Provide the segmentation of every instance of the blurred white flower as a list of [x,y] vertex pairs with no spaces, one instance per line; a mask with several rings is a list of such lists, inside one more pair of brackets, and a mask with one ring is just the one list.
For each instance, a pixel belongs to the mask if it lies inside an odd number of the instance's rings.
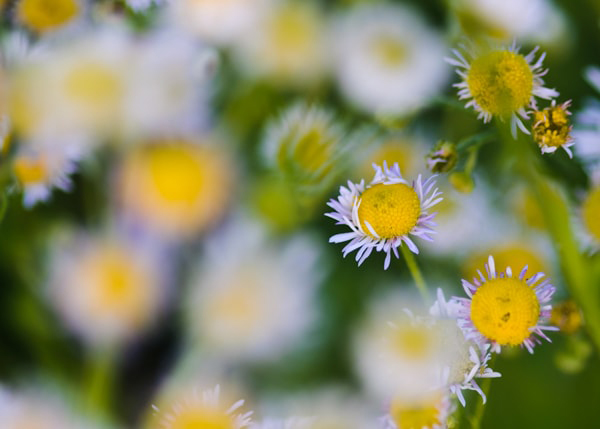
[[23,192],[23,205],[28,208],[39,202],[47,201],[50,197],[53,187],[69,193],[73,184],[69,176],[77,170],[77,162],[80,158],[80,153],[75,149],[71,150],[67,147],[56,148],[55,150],[31,150],[26,147],[20,147],[12,160],[12,170]]
[[48,291],[52,303],[69,328],[79,335],[88,343],[94,346],[100,346],[118,344],[131,339],[140,333],[158,319],[167,297],[165,279],[168,272],[167,264],[164,258],[158,259],[157,249],[144,243],[139,242],[135,243],[113,233],[102,236],[92,236],[81,233],[77,235],[66,236],[61,240],[53,240],[50,251],[50,274]]
[[200,37],[207,42],[219,45],[236,43],[253,32],[258,30],[257,26],[262,14],[267,11],[273,0],[176,0],[169,3],[167,12],[170,20],[176,28],[181,28]]
[[259,226],[246,221],[238,220],[208,242],[205,257],[191,281],[188,295],[185,300],[187,327],[190,338],[194,344],[199,344],[208,355],[220,356],[225,360],[266,360],[276,358],[300,342],[314,320],[315,314],[314,294],[318,275],[316,263],[319,253],[313,243],[299,238],[281,245],[269,244]]
[[408,114],[424,106],[428,100],[439,92],[448,78],[449,70],[443,61],[445,47],[441,38],[427,26],[419,15],[405,6],[379,5],[358,7],[339,19],[335,26],[333,39],[335,67],[339,86],[344,95],[356,106],[368,112],[399,115]]
[[40,34],[44,34],[73,27],[82,20],[88,7],[88,0],[53,0],[49,2],[46,0],[17,0],[14,9],[14,18],[16,22],[34,33]]
[[150,8],[155,5],[161,5],[165,3],[169,2],[169,0],[125,0],[128,6],[133,10],[137,12],[144,12]]
[[303,2],[283,1],[268,9],[268,13],[262,14],[255,30],[244,37],[235,45],[237,55],[242,68],[252,75],[267,78],[271,82],[294,85],[302,85],[314,83],[322,78],[327,68],[328,57],[327,49],[328,45],[323,14],[313,3]]
[[[588,101],[583,109],[576,114],[574,120],[575,128],[572,133],[572,135],[577,144],[575,152],[581,158],[588,173],[593,175],[600,171],[600,102],[597,98]],[[600,68],[594,67],[587,67],[585,74],[586,80],[597,92],[596,94],[600,93]]]

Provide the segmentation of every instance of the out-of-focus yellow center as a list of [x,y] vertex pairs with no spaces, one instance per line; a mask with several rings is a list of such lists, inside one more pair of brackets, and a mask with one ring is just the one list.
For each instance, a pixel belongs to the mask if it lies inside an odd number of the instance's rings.
[[583,322],[581,311],[575,302],[571,300],[567,300],[553,306],[550,320],[550,324],[559,328],[561,332],[571,334],[577,331],[581,326]]
[[379,62],[386,67],[394,68],[400,66],[406,60],[407,52],[406,47],[402,41],[392,35],[382,34],[371,42],[371,50]]
[[71,100],[80,105],[91,113],[104,114],[114,113],[115,110],[123,93],[122,84],[119,74],[112,69],[100,63],[92,62],[81,62],[80,64],[76,64],[68,71],[63,83],[65,92]]
[[171,429],[234,429],[234,420],[222,410],[205,407],[196,406],[196,407],[185,408],[171,419],[164,421],[168,423],[166,428]]
[[440,412],[438,408],[441,400],[438,396],[432,400],[424,401],[420,403],[413,403],[415,404],[406,403],[398,399],[393,400],[390,407],[390,414],[392,419],[398,428],[405,429],[427,429],[432,428],[437,425],[441,425],[440,418]]
[[56,29],[68,23],[79,15],[80,11],[80,3],[76,0],[19,0],[16,7],[16,16],[21,23],[34,31],[41,33]]
[[395,330],[393,339],[395,348],[404,356],[417,362],[430,356],[432,347],[432,332],[424,326],[403,326],[397,330]]
[[419,197],[413,188],[405,184],[399,183],[395,184],[377,184],[369,188],[362,193],[358,214],[363,230],[366,234],[373,236],[366,224],[367,221],[380,238],[390,238],[402,236],[408,234],[416,225],[421,212]]
[[502,117],[507,117],[528,105],[532,96],[534,77],[530,66],[522,55],[508,51],[493,51],[482,55],[472,61],[466,80],[470,93],[482,110],[488,113]]
[[597,242],[600,242],[600,186],[599,186],[591,190],[584,202],[582,210],[583,220],[586,227],[589,232]]
[[571,140],[570,133],[571,130],[566,109],[563,106],[559,105],[544,109],[540,111],[535,111],[533,115],[533,137],[537,144],[541,146],[559,147],[566,144]]
[[473,296],[471,306],[471,318],[478,331],[487,338],[496,342],[501,345],[519,345],[531,335],[530,328],[536,326],[540,312],[540,305],[533,288],[524,281],[513,278],[497,278],[488,281],[478,288]]
[[478,277],[477,270],[484,266],[487,261],[490,254],[494,255],[495,264],[497,271],[505,271],[509,266],[512,270],[517,275],[526,266],[528,267],[527,276],[529,277],[539,272],[547,272],[548,270],[545,262],[536,252],[522,244],[516,243],[512,243],[501,247],[493,248],[469,257],[464,267],[464,277],[468,279]]
[[201,153],[190,146],[180,145],[166,145],[154,148],[147,153],[148,166],[151,179],[156,191],[165,202],[195,204],[205,188],[208,184],[203,170],[205,160]]
[[306,171],[310,173],[321,171],[323,176],[329,171],[331,167],[323,168],[332,154],[331,152],[332,146],[326,135],[319,129],[315,128],[300,136],[296,144],[291,158]]
[[13,164],[13,170],[18,181],[25,186],[35,184],[47,182],[49,179],[49,172],[47,162],[44,157],[39,157],[17,156]]
[[386,143],[379,147],[369,159],[361,170],[361,176],[366,176],[372,174],[372,164],[382,165],[385,160],[388,166],[391,166],[397,163],[402,173],[405,174],[410,170],[416,157],[416,151],[413,146],[413,142],[393,140]]
[[265,297],[261,296],[261,290],[251,283],[258,280],[252,278],[253,274],[249,274],[250,278],[246,277],[243,283],[231,287],[225,288],[220,292],[216,292],[209,307],[210,319],[235,330],[238,334],[250,334],[255,328],[257,324],[261,319],[261,315],[265,308],[261,303]]

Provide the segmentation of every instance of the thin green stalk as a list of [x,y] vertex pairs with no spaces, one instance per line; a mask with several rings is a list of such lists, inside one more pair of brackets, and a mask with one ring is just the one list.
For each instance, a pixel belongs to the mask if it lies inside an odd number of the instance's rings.
[[107,348],[96,350],[90,352],[87,371],[85,378],[85,387],[87,406],[91,411],[110,416],[112,409],[112,396],[114,393],[115,369],[116,370],[115,364],[116,352],[114,348],[107,347]]
[[426,303],[430,303],[430,297],[425,280],[419,268],[414,255],[407,246],[403,245],[402,244],[401,249],[402,253],[410,272],[421,295],[423,299]]

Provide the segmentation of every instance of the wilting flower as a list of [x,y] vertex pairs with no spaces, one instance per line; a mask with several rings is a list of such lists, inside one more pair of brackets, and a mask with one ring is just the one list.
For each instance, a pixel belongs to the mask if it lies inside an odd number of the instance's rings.
[[170,405],[153,406],[156,412],[156,418],[157,424],[151,426],[152,428],[165,429],[204,428],[235,429],[247,428],[251,422],[252,411],[244,412],[240,409],[244,406],[245,401],[241,399],[232,403],[226,402],[222,396],[220,386],[218,385],[211,389],[202,391],[195,389],[184,397]]
[[467,339],[471,339],[482,345],[487,343],[491,344],[493,352],[500,352],[501,346],[512,345],[522,345],[532,354],[534,345],[541,343],[538,337],[551,341],[543,331],[554,331],[559,329],[547,324],[551,314],[552,307],[549,303],[555,290],[547,279],[543,280],[544,273],[538,273],[526,279],[527,267],[524,267],[518,277],[513,277],[511,267],[507,268],[505,272],[496,272],[494,257],[490,256],[486,265],[487,277],[479,272],[479,278],[474,278],[473,283],[463,280],[463,287],[469,298],[452,297],[461,305],[458,315],[459,325],[464,331]]
[[403,178],[396,163],[389,169],[384,161],[383,168],[374,164],[375,176],[369,185],[365,186],[364,180],[356,184],[349,181],[348,188],[340,186],[340,195],[337,200],[332,199],[327,203],[334,211],[325,215],[337,221],[338,225],[347,225],[353,231],[334,235],[329,240],[334,243],[350,241],[343,249],[344,256],[353,251],[358,249],[356,260],[360,266],[373,250],[386,252],[385,269],[389,268],[392,252],[398,258],[398,247],[404,244],[414,253],[420,252],[408,234],[430,241],[434,240],[429,236],[435,232],[432,230],[435,213],[429,214],[428,210],[442,200],[441,194],[435,186],[434,175],[423,182],[420,175],[411,184]]
[[527,108],[536,108],[536,98],[551,99],[559,95],[555,90],[544,87],[542,77],[548,71],[541,68],[545,53],[535,60],[537,47],[527,55],[520,54],[518,49],[514,43],[510,48],[498,49],[492,49],[481,52],[469,51],[470,61],[458,50],[452,50],[455,57],[445,59],[457,68],[457,72],[463,81],[453,85],[459,89],[458,98],[467,100],[466,107],[473,107],[478,113],[478,117],[488,122],[494,117],[511,120],[511,129],[514,136],[518,126],[524,133],[530,134],[520,118],[528,119]]
[[558,105],[552,99],[552,105],[548,108],[533,111],[533,124],[532,128],[534,141],[540,146],[542,153],[553,153],[559,148],[563,148],[572,159],[572,153],[569,147],[575,144],[570,134],[572,129],[567,116],[571,114],[568,109],[571,102],[570,100]]

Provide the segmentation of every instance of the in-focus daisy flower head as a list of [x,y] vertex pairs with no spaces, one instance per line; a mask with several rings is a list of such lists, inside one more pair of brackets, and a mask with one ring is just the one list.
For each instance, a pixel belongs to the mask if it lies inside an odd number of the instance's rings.
[[140,226],[155,235],[174,240],[186,239],[210,228],[222,217],[228,207],[233,183],[233,169],[229,155],[215,144],[195,139],[175,139],[173,140],[157,141],[152,144],[138,146],[126,154],[117,174],[116,184],[120,210],[127,220]]
[[482,273],[471,282],[463,280],[463,287],[469,298],[452,297],[461,305],[458,316],[458,323],[465,333],[466,337],[482,345],[491,344],[491,352],[500,352],[502,346],[514,346],[519,345],[526,348],[532,354],[535,344],[541,344],[541,338],[551,341],[543,331],[557,331],[559,329],[548,324],[552,308],[550,302],[555,290],[548,279],[544,279],[545,275],[541,272],[527,277],[527,267],[523,268],[519,275],[514,277],[510,266],[503,272],[497,272],[494,259],[491,255],[485,267],[486,275]]
[[478,117],[488,123],[494,116],[504,120],[510,119],[512,132],[515,136],[517,127],[529,135],[529,131],[522,122],[521,118],[528,119],[527,109],[536,107],[536,97],[549,100],[559,95],[556,90],[545,87],[542,77],[548,72],[541,66],[546,54],[541,54],[536,60],[537,47],[526,55],[521,54],[518,47],[514,44],[507,48],[475,48],[469,49],[463,45],[464,54],[456,49],[452,50],[454,57],[445,59],[456,68],[456,71],[463,81],[453,85],[458,88],[459,99],[467,101],[465,108],[471,107],[478,112]]
[[387,253],[383,268],[389,268],[392,253],[399,259],[398,246],[405,245],[414,253],[419,253],[418,248],[409,235],[432,241],[435,213],[428,213],[430,209],[442,200],[441,193],[435,186],[435,175],[423,181],[421,174],[411,183],[402,177],[398,164],[394,164],[390,169],[385,161],[382,167],[374,164],[375,176],[369,185],[365,185],[364,180],[358,183],[348,182],[348,187],[341,186],[339,198],[328,201],[328,206],[335,210],[325,215],[337,221],[337,225],[347,225],[352,231],[331,236],[329,242],[336,243],[351,241],[343,249],[344,256],[357,249],[356,259],[359,265],[374,251]]
[[243,411],[245,401],[241,399],[233,402],[223,395],[220,385],[216,385],[214,388],[205,390],[194,389],[182,398],[172,398],[169,404],[152,405],[156,414],[148,429],[186,429],[193,428],[238,429],[248,428],[251,422],[252,411]]
[[383,418],[383,429],[445,429],[447,426],[447,420],[452,411],[452,403],[448,392],[441,390],[432,390],[427,396],[416,400],[408,400],[405,398],[393,398],[390,403],[388,412]]
[[277,171],[296,190],[299,197],[315,195],[321,196],[323,192],[328,190],[338,170],[337,165],[342,163],[352,146],[349,141],[342,146],[342,140],[345,136],[345,129],[336,119],[332,112],[324,108],[302,104],[296,104],[284,111],[267,129],[263,144],[263,151],[266,163]]
[[14,16],[16,21],[31,31],[35,33],[43,34],[63,28],[70,25],[81,18],[87,6],[87,0],[17,0],[15,5]]
[[13,159],[12,167],[14,175],[18,182],[23,192],[23,205],[28,208],[32,207],[35,203],[46,201],[50,198],[53,187],[66,192],[70,191],[72,186],[70,175],[75,172],[79,155],[75,153],[70,154],[64,147],[63,150],[47,151],[35,151],[19,150]]
[[251,32],[234,46],[236,55],[243,70],[252,76],[266,78],[271,83],[294,86],[306,86],[319,82],[327,69],[328,63],[326,34],[323,13],[311,2],[279,1],[260,16],[256,30]]
[[443,86],[447,78],[448,71],[442,59],[445,47],[441,38],[427,25],[419,14],[406,6],[381,4],[359,6],[340,16],[338,22],[334,23],[332,40],[334,65],[338,84],[344,96],[352,103],[361,109],[370,113],[397,115],[407,115],[423,107]]
[[68,234],[52,242],[48,291],[52,303],[67,326],[92,346],[121,343],[130,340],[152,325],[160,313],[166,297],[164,279],[166,275],[166,264],[157,264],[158,257],[151,246],[145,246],[131,242],[121,237],[117,238],[114,233],[104,236],[91,236],[81,233]]
[[319,280],[318,251],[314,242],[300,236],[283,243],[270,243],[262,226],[246,219],[235,219],[207,241],[205,256],[190,280],[185,306],[188,334],[191,345],[200,345],[203,352],[225,362],[252,361],[257,362],[275,359],[293,348],[302,344],[315,319],[315,288]]
[[557,105],[555,100],[552,100],[551,106],[540,110],[536,110],[532,112],[533,118],[532,128],[534,141],[538,144],[541,149],[542,153],[552,153],[561,147],[572,159],[572,151],[568,148],[575,144],[571,134],[572,127],[568,118],[571,113],[568,109],[570,105],[571,101],[569,100],[561,104]]

